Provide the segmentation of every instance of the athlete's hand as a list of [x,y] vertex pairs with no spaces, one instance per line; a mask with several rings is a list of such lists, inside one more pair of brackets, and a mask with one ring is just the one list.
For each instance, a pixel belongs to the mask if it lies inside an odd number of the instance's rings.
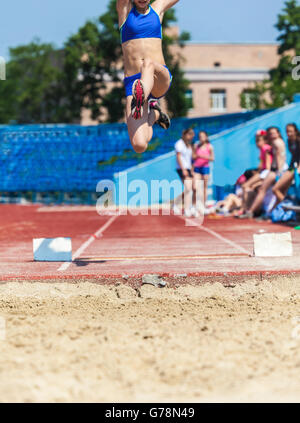
[[188,171],[186,169],[182,169],[184,170],[181,172],[183,172],[183,176],[186,177],[190,176],[189,175]]

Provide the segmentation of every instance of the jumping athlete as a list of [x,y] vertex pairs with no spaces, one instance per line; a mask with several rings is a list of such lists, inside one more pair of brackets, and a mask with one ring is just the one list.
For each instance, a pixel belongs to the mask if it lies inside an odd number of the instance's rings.
[[126,120],[131,143],[135,151],[139,153],[145,152],[153,134],[153,125],[157,123],[166,130],[170,125],[170,119],[161,109],[157,100],[165,95],[169,89],[172,81],[172,76],[165,63],[162,48],[162,21],[165,12],[180,0],[156,0],[150,5],[151,0],[117,0],[117,8],[123,53],[125,77],[124,82],[126,94]]

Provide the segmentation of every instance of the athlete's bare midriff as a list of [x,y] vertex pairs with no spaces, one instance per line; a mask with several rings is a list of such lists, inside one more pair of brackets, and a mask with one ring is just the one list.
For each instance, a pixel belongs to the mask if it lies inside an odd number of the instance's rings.
[[124,67],[125,77],[127,77],[139,73],[145,59],[150,59],[155,62],[165,66],[165,63],[162,51],[162,40],[157,38],[142,38],[140,39],[135,39],[125,42],[122,46],[124,61]]

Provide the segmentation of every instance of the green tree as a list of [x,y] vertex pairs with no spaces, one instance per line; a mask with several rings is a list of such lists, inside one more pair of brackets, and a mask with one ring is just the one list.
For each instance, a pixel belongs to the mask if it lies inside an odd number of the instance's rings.
[[178,44],[182,50],[185,44],[190,38],[190,34],[187,32],[180,33],[178,37],[167,35],[170,27],[177,22],[176,14],[174,9],[170,9],[165,14],[163,24],[164,37],[163,38],[163,50],[166,63],[170,70],[173,76],[172,85],[166,96],[167,105],[171,117],[183,117],[187,115],[189,107],[186,97],[186,92],[189,87],[189,82],[185,77],[182,68],[182,64],[184,63],[184,59],[180,52],[174,54],[174,50],[171,48]]
[[240,103],[242,108],[248,110],[256,110],[265,108],[266,106],[265,102],[263,97],[266,93],[267,88],[264,84],[256,83],[254,87],[252,88],[245,88],[241,94],[241,103]]
[[36,122],[43,123],[59,121],[59,112],[62,99],[59,93],[60,91],[58,85],[60,71],[59,70],[60,55],[51,44],[41,44],[39,40],[35,40],[29,44],[10,49],[10,59],[7,65],[7,81],[1,81],[0,88],[0,122],[7,123],[12,120],[22,123],[29,123]]
[[6,124],[12,121],[16,121],[17,117],[16,98],[15,93],[16,95],[16,81],[13,81],[9,76],[11,75],[10,68],[10,63],[7,63],[6,68],[6,81],[0,81],[0,124]]
[[[7,81],[0,81],[0,123],[7,123],[13,120],[19,123],[80,122],[82,109],[90,110],[92,119],[99,121],[118,122],[124,115],[125,98],[122,77],[122,53],[116,7],[116,0],[110,0],[106,12],[96,20],[88,21],[73,35],[65,42],[63,50],[55,50],[52,44],[42,44],[39,40],[35,40],[29,44],[10,49],[10,60],[7,66]],[[171,117],[186,116],[188,109],[185,93],[188,87],[188,83],[181,68],[183,59],[180,53],[174,53],[173,46],[177,44],[182,48],[189,37],[189,33],[183,33],[178,37],[164,36],[163,47],[166,62],[174,77],[172,87],[166,98]],[[163,26],[164,31],[176,22],[175,10],[171,9],[165,15]]]
[[[115,83],[119,79],[116,71],[117,51],[118,47],[114,41],[114,32],[111,28],[111,37],[107,36],[108,29],[104,27],[101,21],[104,17],[100,17],[97,21],[89,21],[74,35],[69,38],[64,46],[65,58],[64,70],[66,81],[66,100],[69,105],[69,114],[68,119],[72,119],[79,120],[83,108],[90,110],[92,119],[100,121],[103,121],[103,108],[110,108],[110,102],[106,92],[108,78],[111,78]],[[110,27],[110,22],[105,21],[105,26]],[[110,120],[110,110],[108,110],[109,118]]]
[[[278,50],[280,57],[278,66],[270,71],[270,79],[265,81],[261,84],[258,84],[256,92],[259,98],[258,102],[261,107],[281,107],[293,101],[294,94],[300,92],[300,80],[294,77],[295,65],[293,62],[293,58],[300,55],[300,6],[296,0],[286,0],[285,5],[282,11],[278,16],[277,22],[275,26],[280,33],[277,39],[280,43]],[[266,100],[266,92],[270,97],[270,101]]]

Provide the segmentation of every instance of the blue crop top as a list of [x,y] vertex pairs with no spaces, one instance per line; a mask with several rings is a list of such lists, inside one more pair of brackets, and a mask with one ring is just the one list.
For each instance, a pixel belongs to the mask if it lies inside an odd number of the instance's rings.
[[151,6],[149,6],[150,10],[147,14],[141,14],[137,11],[135,7],[132,8],[126,20],[120,29],[121,33],[121,40],[122,44],[130,40],[144,38],[158,38],[162,39],[162,27],[159,16]]

